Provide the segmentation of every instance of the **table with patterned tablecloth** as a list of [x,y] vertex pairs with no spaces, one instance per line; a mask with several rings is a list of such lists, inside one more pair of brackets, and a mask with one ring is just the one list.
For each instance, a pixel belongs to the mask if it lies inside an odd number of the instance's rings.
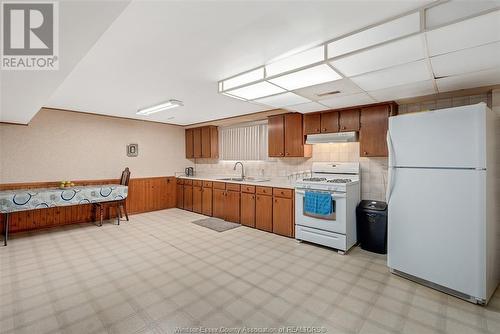
[[56,188],[44,188],[22,189],[8,190],[0,191],[0,213],[4,214],[4,244],[7,244],[9,224],[8,223],[10,212],[24,211],[61,206],[66,206],[104,202],[123,200],[127,197],[128,191],[128,187],[123,185],[112,184],[100,185],[78,186],[64,189]]

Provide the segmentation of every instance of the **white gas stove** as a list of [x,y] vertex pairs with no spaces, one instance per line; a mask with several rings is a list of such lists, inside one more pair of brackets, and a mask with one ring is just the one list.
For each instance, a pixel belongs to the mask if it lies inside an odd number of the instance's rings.
[[[356,207],[360,200],[360,186],[359,163],[314,162],[312,166],[311,177],[305,178],[296,182],[295,201],[296,220],[295,225],[295,233],[296,239],[319,244],[337,249],[342,254],[356,244]],[[328,214],[320,214],[308,212],[305,207],[306,196],[319,192],[329,194],[331,198],[331,209]]]

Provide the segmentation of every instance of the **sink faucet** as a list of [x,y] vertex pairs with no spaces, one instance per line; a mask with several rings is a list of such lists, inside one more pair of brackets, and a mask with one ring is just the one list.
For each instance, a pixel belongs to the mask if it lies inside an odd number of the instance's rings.
[[233,170],[236,170],[237,165],[240,164],[241,166],[241,178],[243,179],[245,178],[244,171],[244,167],[242,162],[236,162],[233,168]]

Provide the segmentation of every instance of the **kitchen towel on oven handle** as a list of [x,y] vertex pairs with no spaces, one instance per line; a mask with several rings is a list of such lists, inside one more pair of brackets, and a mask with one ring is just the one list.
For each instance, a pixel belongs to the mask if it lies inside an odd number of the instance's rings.
[[331,193],[324,192],[306,191],[304,198],[304,212],[317,215],[321,215],[325,216],[333,213],[332,197]]

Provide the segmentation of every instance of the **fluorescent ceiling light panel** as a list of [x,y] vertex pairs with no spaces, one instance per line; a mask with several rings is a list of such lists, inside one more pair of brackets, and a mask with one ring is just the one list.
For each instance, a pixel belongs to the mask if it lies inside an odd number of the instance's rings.
[[325,46],[320,46],[291,56],[266,65],[266,76],[270,77],[275,75],[305,66],[319,62],[324,60],[325,56],[324,52]]
[[[298,89],[293,91],[296,93],[312,100],[321,100],[329,98],[333,96],[348,95],[362,92],[362,90],[349,79],[345,78],[335,81],[321,84]],[[328,95],[328,93],[337,92],[337,91],[341,93],[331,94],[333,95]]]
[[494,42],[500,41],[500,9],[493,12],[433,30],[426,32],[427,38],[427,43],[430,56],[434,56]]
[[232,90],[225,92],[231,95],[233,95],[237,97],[245,99],[250,100],[271,95],[280,93],[285,92],[285,90],[272,84],[267,81],[262,82],[243,87]]
[[426,9],[426,26],[428,29],[448,24],[466,17],[472,16],[482,12],[499,6],[498,1],[451,1]]
[[230,89],[236,87],[249,83],[264,79],[264,68],[262,67],[255,70],[250,71],[234,77],[232,78],[227,79],[223,81],[223,90],[225,91]]
[[310,103],[305,103],[286,107],[286,109],[299,112],[304,113],[319,111],[326,110],[330,108],[316,102],[308,102]]
[[370,91],[369,94],[379,102],[401,99],[419,96],[423,96],[432,94],[437,93],[433,84],[433,80],[426,80],[428,81],[417,82],[399,86],[382,89],[380,90]]
[[500,69],[492,69],[478,72],[470,73],[454,76],[442,78],[436,80],[439,92],[444,92],[462,89],[472,88],[500,84]]
[[267,105],[274,107],[282,107],[299,104],[307,102],[310,102],[310,100],[290,92],[286,93],[272,96],[256,100],[255,102]]
[[180,101],[176,100],[170,100],[166,102],[161,104],[146,108],[138,110],[135,114],[142,115],[147,115],[151,114],[165,110],[181,106],[184,104]]
[[375,100],[365,93],[358,93],[356,94],[348,95],[335,97],[328,99],[322,100],[321,103],[329,107],[334,108],[340,108],[353,106],[360,105],[368,104],[376,102]]
[[295,72],[272,79],[268,80],[275,84],[288,90],[292,90],[331,81],[334,81],[342,78],[339,74],[334,71],[331,67],[326,64],[316,66]]
[[414,62],[393,67],[386,69],[373,72],[350,78],[356,84],[366,91],[371,91],[396,86],[404,85],[409,83],[430,80],[431,76],[425,60],[419,60],[421,61]]
[[433,57],[430,58],[435,77],[451,76],[470,72],[476,72],[492,68],[500,68],[500,42],[498,42],[458,51]]
[[223,92],[220,94],[233,98],[238,99],[243,101],[247,101],[246,99],[236,96],[230,94],[225,92]]
[[420,16],[419,12],[415,12],[415,13],[405,16],[396,19],[376,26],[332,42],[327,45],[328,54],[328,58],[336,57],[350,52],[378,44],[415,33],[420,32]]
[[402,64],[407,63],[425,58],[425,43],[423,38],[423,34],[419,34],[363,51],[332,61],[331,64],[344,75],[349,77]]

